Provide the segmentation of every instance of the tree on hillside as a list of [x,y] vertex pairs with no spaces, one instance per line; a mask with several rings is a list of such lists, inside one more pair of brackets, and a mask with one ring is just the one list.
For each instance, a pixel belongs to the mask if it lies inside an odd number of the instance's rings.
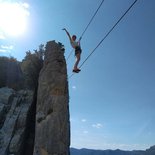
[[15,89],[21,89],[23,77],[22,74],[19,63],[14,57],[0,57],[0,87],[7,87],[5,86]]
[[43,46],[44,45],[40,46],[39,51],[38,50],[34,50],[34,53],[30,52],[32,51],[28,51],[27,50],[26,55],[21,64],[21,68],[24,75],[25,81],[25,87],[31,89],[35,89],[37,87],[38,83],[38,81],[39,73],[42,67],[43,63],[43,57],[44,53]]
[[58,43],[60,47],[62,52],[63,51],[64,53],[65,50],[64,45],[60,42],[58,42]]
[[5,57],[0,57],[0,87],[2,87],[6,86],[6,82],[7,76],[6,72],[7,70],[7,64],[9,60],[9,58]]

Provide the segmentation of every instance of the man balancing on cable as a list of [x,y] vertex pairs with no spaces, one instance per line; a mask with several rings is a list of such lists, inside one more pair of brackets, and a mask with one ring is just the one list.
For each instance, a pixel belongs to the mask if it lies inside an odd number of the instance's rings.
[[82,51],[80,45],[80,40],[78,41],[76,41],[76,37],[77,39],[76,35],[74,35],[71,37],[68,31],[64,28],[63,27],[63,31],[64,29],[67,34],[69,38],[71,45],[75,50],[76,61],[74,65],[73,72],[78,73],[81,71],[78,67],[79,62],[81,57],[81,53]]

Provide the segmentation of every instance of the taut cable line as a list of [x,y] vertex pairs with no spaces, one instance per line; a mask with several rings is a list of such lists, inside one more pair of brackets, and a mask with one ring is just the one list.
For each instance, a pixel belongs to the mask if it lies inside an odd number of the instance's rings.
[[[113,26],[106,34],[97,45],[92,51],[86,58],[82,63],[79,68],[81,68],[84,64],[96,50],[102,43],[109,35],[120,22],[130,10],[135,4],[138,0],[135,0],[129,7],[125,12],[118,20]],[[68,77],[70,78],[75,74],[73,73]]]
[[[84,35],[91,23],[95,17],[97,13],[101,7],[103,3],[105,0],[102,0],[100,4],[95,12],[87,25],[80,37],[79,40],[80,41]],[[68,61],[74,50],[75,49],[72,49],[68,56],[66,60]]]

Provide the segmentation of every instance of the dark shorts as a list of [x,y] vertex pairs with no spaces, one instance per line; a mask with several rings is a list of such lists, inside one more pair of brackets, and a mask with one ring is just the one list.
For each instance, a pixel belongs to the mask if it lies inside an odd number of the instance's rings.
[[81,51],[81,47],[77,46],[75,49],[75,55],[79,54],[80,53],[81,55],[82,49]]

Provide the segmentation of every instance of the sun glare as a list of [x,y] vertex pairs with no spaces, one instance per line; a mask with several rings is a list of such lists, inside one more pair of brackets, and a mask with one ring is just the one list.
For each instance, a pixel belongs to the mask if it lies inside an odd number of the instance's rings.
[[0,31],[3,33],[7,35],[14,36],[18,36],[24,33],[26,29],[27,25],[27,18],[29,15],[28,9],[29,5],[26,3],[14,3],[4,2],[0,2]]

